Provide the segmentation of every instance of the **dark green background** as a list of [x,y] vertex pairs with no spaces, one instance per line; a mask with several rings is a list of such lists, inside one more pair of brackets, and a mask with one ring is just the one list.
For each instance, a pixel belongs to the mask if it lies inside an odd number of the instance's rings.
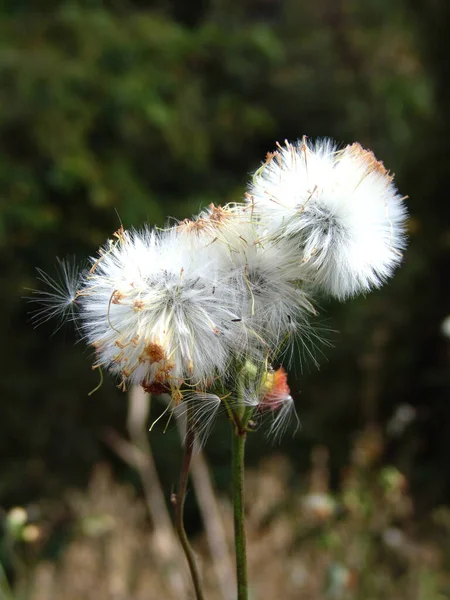
[[[125,227],[148,223],[162,225],[167,217],[188,218],[210,202],[223,203],[242,198],[249,175],[278,140],[329,135],[345,145],[356,140],[372,149],[395,174],[400,192],[408,195],[410,244],[402,267],[384,289],[340,305],[321,299],[322,322],[334,347],[324,349],[319,372],[306,362],[293,369],[289,377],[303,429],[293,439],[286,437],[281,446],[301,470],[308,464],[310,447],[318,443],[329,445],[334,475],[346,463],[355,432],[374,420],[384,427],[398,405],[408,403],[417,409],[416,418],[401,436],[387,441],[384,458],[398,465],[409,478],[420,511],[450,499],[449,341],[441,334],[441,323],[450,311],[449,284],[450,65],[448,43],[450,4],[447,0],[368,0],[318,0],[314,2],[272,0],[143,2],[130,0],[45,2],[12,0],[2,3],[0,26],[0,185],[1,303],[0,506],[7,507],[59,496],[68,486],[84,486],[94,462],[111,459],[122,476],[131,477],[101,441],[106,426],[125,430],[126,399],[109,377],[96,395],[87,394],[98,382],[89,353],[69,325],[52,337],[53,323],[34,330],[30,322],[26,288],[38,288],[36,266],[51,273],[57,257],[92,255],[122,221]],[[161,426],[152,432],[152,445],[167,491],[175,481],[180,453],[174,429],[163,435]],[[218,425],[207,446],[219,488],[228,489],[229,440],[226,424]],[[249,460],[254,462],[273,450],[259,433],[250,441]]]

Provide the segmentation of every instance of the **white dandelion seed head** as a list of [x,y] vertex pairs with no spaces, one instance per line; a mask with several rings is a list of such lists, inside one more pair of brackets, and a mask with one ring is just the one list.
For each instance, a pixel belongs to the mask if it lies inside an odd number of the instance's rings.
[[249,190],[249,197],[267,237],[286,238],[297,250],[299,258],[298,277],[311,284],[341,299],[380,286],[391,274],[402,259],[401,251],[405,248],[405,231],[406,209],[393,183],[393,178],[373,154],[355,143],[338,152],[336,145],[330,140],[317,141],[314,145],[305,138],[295,145],[288,143],[269,156],[266,163],[256,172]]
[[154,233],[148,230],[121,232],[117,240],[111,241],[102,249],[99,259],[94,260],[81,292],[81,315],[87,340],[96,350],[98,364],[121,376],[123,381],[149,386],[153,383],[177,387],[184,382],[203,387],[218,372],[223,373],[229,358],[228,337],[224,325],[236,317],[227,299],[230,295],[225,278],[221,277],[220,264],[212,246],[199,253],[191,251],[177,231],[173,230]]

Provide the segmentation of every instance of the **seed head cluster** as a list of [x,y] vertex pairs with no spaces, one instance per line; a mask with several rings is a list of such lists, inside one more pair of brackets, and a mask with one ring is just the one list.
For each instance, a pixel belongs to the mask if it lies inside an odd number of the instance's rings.
[[223,207],[211,205],[194,218],[165,229],[118,230],[90,261],[90,267],[81,272],[61,261],[61,277],[58,281],[40,273],[49,290],[38,293],[42,308],[36,315],[37,323],[66,313],[77,322],[82,335],[95,351],[95,367],[104,368],[117,375],[124,390],[128,384],[142,385],[147,391],[171,393],[174,404],[195,402],[197,416],[210,415],[221,406],[220,391],[238,368],[253,371],[250,388],[243,390],[242,400],[258,414],[276,415],[271,431],[278,436],[293,406],[285,371],[271,368],[296,341],[308,348],[314,342],[315,296],[324,293],[342,299],[381,285],[401,261],[405,242],[406,208],[393,183],[393,178],[373,154],[356,143],[339,150],[330,139],[313,143],[304,138],[294,144],[279,145],[254,174],[244,201]]

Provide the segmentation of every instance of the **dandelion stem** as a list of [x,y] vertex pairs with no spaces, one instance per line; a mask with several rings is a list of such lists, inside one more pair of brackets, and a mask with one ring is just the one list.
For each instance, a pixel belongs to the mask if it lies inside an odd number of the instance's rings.
[[196,600],[204,600],[204,596],[201,588],[199,572],[195,559],[194,554],[189,542],[184,526],[184,508],[188,479],[195,438],[193,406],[192,408],[188,402],[187,414],[186,434],[182,466],[180,476],[177,494],[173,496],[172,501],[175,507],[175,519],[176,529],[185,555],[187,560],[193,584],[195,590]]
[[236,567],[238,596],[237,600],[248,600],[248,595],[247,563],[246,552],[245,523],[244,504],[244,468],[245,446],[247,432],[243,429],[239,430],[233,426],[233,445],[232,466],[233,488],[234,531],[235,535]]
[[242,428],[241,424],[238,417],[232,407],[228,402],[226,398],[222,398],[222,401],[226,409],[228,417],[231,423],[233,424],[236,431],[240,431]]

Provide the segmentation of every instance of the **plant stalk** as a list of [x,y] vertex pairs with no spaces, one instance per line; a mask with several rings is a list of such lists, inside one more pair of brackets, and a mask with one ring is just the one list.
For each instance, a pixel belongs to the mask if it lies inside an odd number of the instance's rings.
[[175,523],[180,542],[187,560],[196,596],[196,600],[204,600],[204,596],[201,588],[199,571],[195,559],[194,554],[189,542],[184,526],[184,507],[190,467],[195,439],[194,418],[192,407],[188,405],[187,412],[186,434],[182,464],[177,494],[173,497],[172,501],[175,507]]
[[245,445],[247,432],[241,428],[240,429],[233,427],[233,442],[232,465],[233,491],[234,529],[235,538],[236,566],[238,600],[248,600],[248,589],[247,566],[246,548],[245,525],[244,492],[244,471]]

